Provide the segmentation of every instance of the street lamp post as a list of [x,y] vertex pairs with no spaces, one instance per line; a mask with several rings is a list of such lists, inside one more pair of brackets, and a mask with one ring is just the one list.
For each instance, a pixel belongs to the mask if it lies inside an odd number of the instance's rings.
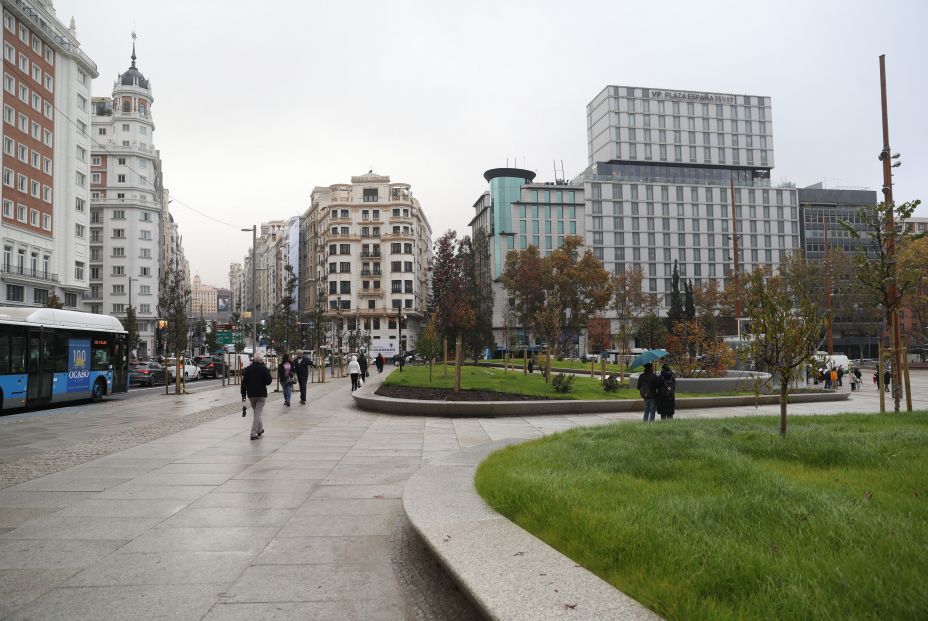
[[253,340],[252,347],[253,350],[252,355],[257,354],[257,332],[256,309],[256,301],[257,297],[256,286],[256,263],[257,259],[256,254],[256,225],[252,225],[251,229],[245,228],[240,229],[243,232],[251,231],[253,236],[252,255],[252,284],[251,288],[252,298],[252,336]]
[[404,353],[402,347],[402,308],[398,306],[397,311],[397,316],[398,338],[397,348],[399,357],[399,361],[400,371],[403,372],[403,370],[405,359]]

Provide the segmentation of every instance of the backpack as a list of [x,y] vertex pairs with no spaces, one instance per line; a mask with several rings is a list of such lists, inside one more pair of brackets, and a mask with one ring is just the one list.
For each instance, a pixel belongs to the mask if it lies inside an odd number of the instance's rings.
[[667,399],[673,398],[674,394],[674,382],[672,381],[662,380],[657,388],[657,394],[661,397]]

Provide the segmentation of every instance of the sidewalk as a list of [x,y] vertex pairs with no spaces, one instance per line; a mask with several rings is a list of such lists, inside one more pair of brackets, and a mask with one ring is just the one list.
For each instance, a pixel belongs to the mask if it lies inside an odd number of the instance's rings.
[[[404,619],[417,616],[391,563],[391,535],[402,517],[400,498],[406,481],[422,466],[454,451],[504,438],[531,438],[577,426],[638,419],[638,413],[486,419],[443,419],[369,414],[354,408],[345,379],[310,387],[310,404],[284,408],[281,395],[273,393],[265,410],[267,434],[259,441],[248,440],[251,419],[242,419],[236,394],[216,396],[229,415],[32,481],[0,490],[0,617],[56,619],[208,619],[283,618]],[[877,410],[877,391],[869,385],[848,402],[791,406],[790,414]],[[684,418],[778,413],[778,406],[684,411]],[[916,408],[928,409],[928,373],[912,374]],[[17,448],[0,448],[0,459]],[[180,408],[194,407],[196,401],[186,400]],[[208,400],[213,390],[196,396]]]

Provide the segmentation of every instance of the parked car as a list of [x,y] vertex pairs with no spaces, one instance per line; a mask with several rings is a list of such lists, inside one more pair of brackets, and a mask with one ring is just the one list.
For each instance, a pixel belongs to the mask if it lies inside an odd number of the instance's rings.
[[142,385],[151,386],[164,381],[164,370],[161,364],[154,362],[142,362],[131,364],[129,370],[129,384],[137,383]]
[[[190,381],[199,379],[200,373],[199,367],[188,360],[185,360],[184,365],[184,381]],[[175,382],[177,371],[177,359],[167,359],[165,365],[168,369],[169,376],[171,382]]]
[[207,377],[216,378],[220,376],[223,364],[222,357],[218,356],[200,356],[197,362],[199,369],[200,377],[204,378]]

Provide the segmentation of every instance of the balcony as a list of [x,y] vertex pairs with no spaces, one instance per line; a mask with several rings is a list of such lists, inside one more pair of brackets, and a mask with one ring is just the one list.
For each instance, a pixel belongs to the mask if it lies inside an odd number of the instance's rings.
[[377,232],[379,233],[362,233],[361,236],[362,239],[380,239],[381,237],[381,233]]
[[416,238],[415,233],[411,232],[407,233],[386,233],[382,234],[381,239],[385,242],[394,241],[398,241],[415,240]]
[[384,289],[364,289],[362,288],[359,292],[359,297],[363,298],[384,297]]
[[42,270],[10,265],[4,265],[0,267],[0,271],[9,281],[23,281],[31,283],[36,281],[57,283],[59,275]]
[[380,277],[383,275],[381,270],[369,270],[361,269],[361,276],[374,277]]
[[377,258],[381,257],[381,253],[380,252],[376,252],[372,253],[368,251],[362,251],[361,256],[363,258],[370,258],[372,257]]

